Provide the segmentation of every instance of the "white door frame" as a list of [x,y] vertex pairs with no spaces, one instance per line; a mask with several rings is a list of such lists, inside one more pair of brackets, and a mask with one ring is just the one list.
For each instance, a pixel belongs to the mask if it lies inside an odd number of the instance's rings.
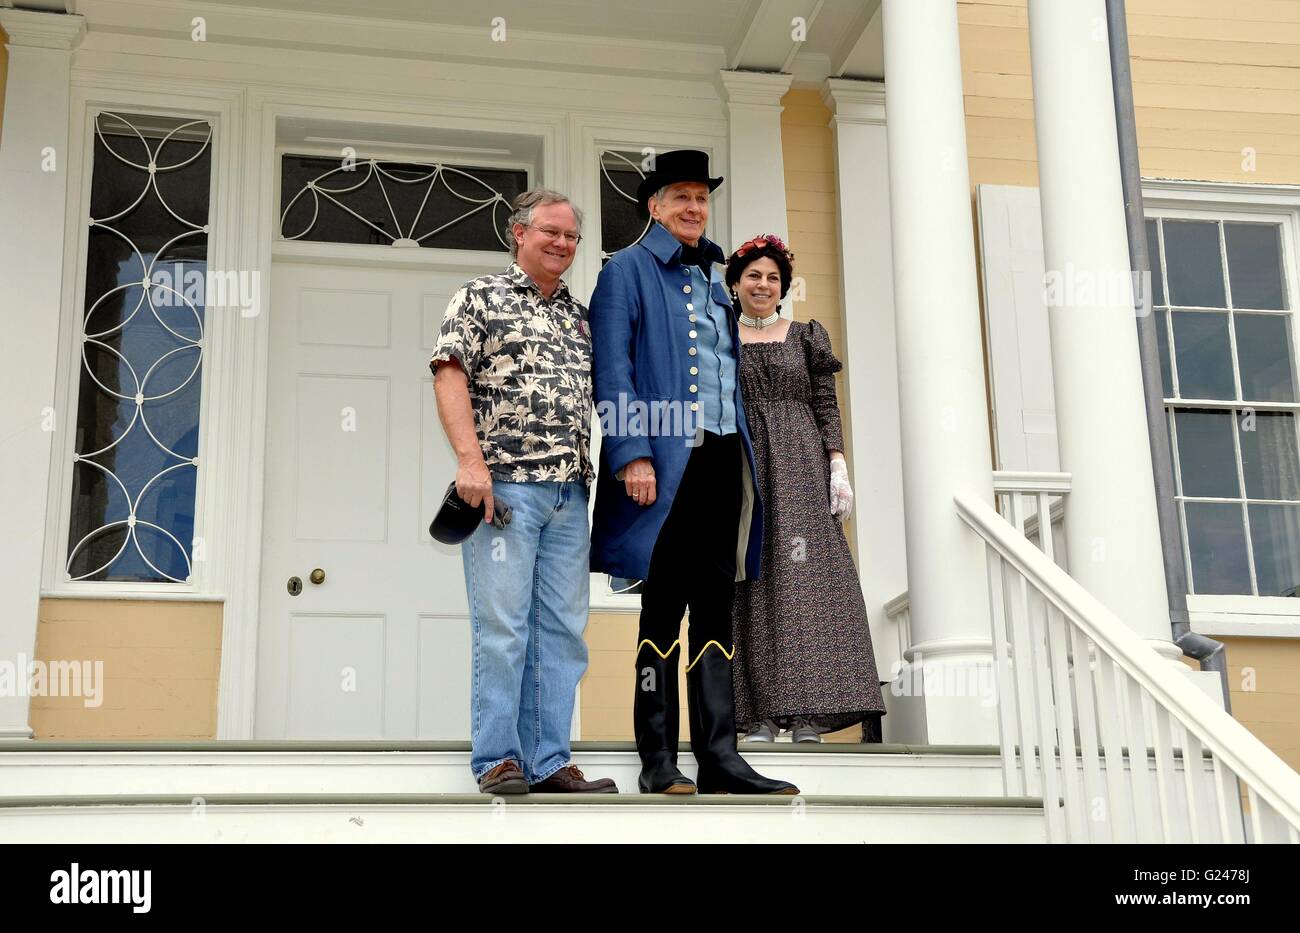
[[[546,183],[565,176],[567,154],[562,151],[563,115],[524,111],[507,105],[491,106],[428,99],[415,108],[410,100],[377,99],[366,95],[281,93],[252,90],[249,95],[249,118],[243,160],[245,170],[244,227],[254,233],[240,266],[260,273],[262,296],[268,295],[279,222],[277,121],[288,116],[342,120],[377,126],[404,126],[486,130],[537,136],[542,144],[536,181]],[[223,628],[217,738],[248,738],[254,733],[262,535],[269,331],[267,314],[259,314],[243,337],[243,352],[238,353],[247,391],[236,417],[246,417],[247,431],[240,437],[242,476],[231,477],[229,505],[240,512],[242,559],[231,571]],[[412,253],[401,256],[402,264],[417,267],[429,259]]]

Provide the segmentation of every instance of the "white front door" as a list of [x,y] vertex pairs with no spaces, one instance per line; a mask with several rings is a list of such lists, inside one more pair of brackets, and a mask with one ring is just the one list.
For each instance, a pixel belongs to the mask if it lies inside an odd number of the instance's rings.
[[[470,636],[460,550],[433,542],[426,530],[448,483],[454,478],[454,458],[438,421],[428,361],[449,297],[463,282],[487,269],[413,270],[276,261],[272,277],[256,737],[268,738],[468,739],[469,734]],[[311,579],[317,568],[325,574],[320,584]]]

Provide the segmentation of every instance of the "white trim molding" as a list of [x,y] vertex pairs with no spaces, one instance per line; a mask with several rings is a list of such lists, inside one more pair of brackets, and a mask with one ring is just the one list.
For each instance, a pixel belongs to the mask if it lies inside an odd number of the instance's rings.
[[8,37],[8,46],[13,47],[40,48],[64,51],[74,51],[81,44],[86,32],[85,19],[79,15],[68,15],[0,7],[0,23]]
[[[10,232],[4,250],[0,250],[0,276],[6,325],[5,340],[0,343],[0,363],[9,378],[5,401],[8,418],[0,469],[0,504],[10,532],[0,544],[0,560],[7,571],[0,601],[0,657],[34,656],[42,570],[41,530],[51,488],[48,479],[52,452],[69,432],[56,400],[55,361],[59,345],[61,301],[66,297],[64,247],[68,232],[66,208],[74,163],[69,143],[72,58],[86,27],[79,17],[0,8],[0,23],[7,31],[9,56],[4,106],[4,145],[0,149],[0,229]],[[31,738],[29,698],[21,693],[0,698],[0,738]]]
[[1190,624],[1194,632],[1211,636],[1289,638],[1300,638],[1300,600],[1288,597],[1193,595],[1187,597]]
[[734,236],[747,238],[764,233],[774,233],[784,240],[789,240],[781,130],[782,98],[790,88],[793,76],[789,74],[724,71],[718,73],[719,92],[727,110],[730,162],[727,181],[733,191],[752,192],[752,196],[731,198],[730,228]]
[[861,583],[879,669],[887,672],[903,655],[892,655],[890,599],[908,588],[905,552],[898,544],[904,540],[903,479],[890,210],[890,188],[884,83],[834,78],[822,83],[821,96],[832,115],[830,122],[834,152],[840,283],[843,314],[843,357],[852,363],[845,368],[850,451],[845,451],[862,512],[853,524]]
[[820,90],[822,99],[833,115],[832,125],[885,125],[887,121],[886,108],[886,88],[882,81],[830,78],[823,83]]
[[1227,203],[1245,205],[1258,205],[1270,207],[1300,207],[1300,185],[1250,183],[1143,177],[1141,183],[1145,207],[1160,201],[1178,202]]

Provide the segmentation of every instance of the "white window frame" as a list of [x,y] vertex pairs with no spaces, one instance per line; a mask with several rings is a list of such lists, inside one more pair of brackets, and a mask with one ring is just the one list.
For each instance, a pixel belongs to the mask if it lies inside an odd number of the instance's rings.
[[[1271,185],[1155,179],[1142,179],[1145,219],[1155,216],[1203,220],[1273,222],[1281,224],[1283,273],[1292,315],[1292,352],[1300,368],[1300,265],[1300,185]],[[1241,595],[1187,595],[1190,622],[1195,632],[1213,636],[1300,637],[1300,598]],[[1180,519],[1180,539],[1183,548],[1182,557],[1186,563],[1185,537]],[[1158,257],[1153,256],[1153,271],[1158,269]]]
[[228,519],[218,507],[222,494],[216,482],[226,473],[221,461],[228,460],[214,419],[231,387],[213,365],[228,332],[216,310],[205,307],[200,380],[198,462],[196,479],[194,538],[206,543],[201,560],[192,555],[190,582],[73,581],[66,570],[78,396],[81,378],[81,351],[89,230],[88,219],[97,115],[104,112],[133,113],[206,120],[212,125],[208,255],[209,268],[236,268],[237,240],[231,174],[222,168],[233,164],[239,117],[236,96],[224,90],[206,96],[177,89],[175,94],[136,89],[128,80],[117,86],[86,87],[73,75],[68,170],[72,179],[66,205],[67,230],[77,232],[65,242],[55,408],[57,423],[67,429],[57,432],[51,455],[45,529],[41,597],[217,601],[225,599],[218,573],[214,572],[216,542],[224,539]]

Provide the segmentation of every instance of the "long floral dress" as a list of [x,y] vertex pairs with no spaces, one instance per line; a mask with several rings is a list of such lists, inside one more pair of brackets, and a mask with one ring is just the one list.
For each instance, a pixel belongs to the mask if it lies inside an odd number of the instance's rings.
[[738,728],[766,718],[785,725],[793,718],[805,719],[820,734],[863,722],[866,740],[879,741],[879,718],[885,711],[858,575],[840,522],[831,514],[829,498],[830,450],[844,450],[834,376],[843,366],[833,353],[827,331],[815,320],[806,323],[792,321],[784,341],[741,343],[739,378],[751,434],[764,510],[764,536],[760,577],[737,584],[733,608],[735,710]]

